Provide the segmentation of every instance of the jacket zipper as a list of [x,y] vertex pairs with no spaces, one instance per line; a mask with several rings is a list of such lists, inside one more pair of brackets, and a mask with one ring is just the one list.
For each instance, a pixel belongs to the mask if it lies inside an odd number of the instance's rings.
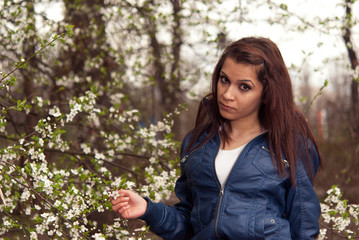
[[[282,160],[286,169],[287,168],[289,167],[289,164],[287,160],[282,158]],[[271,151],[265,147],[263,146],[262,145],[262,149],[266,150],[267,152],[271,153]]]
[[203,148],[205,146],[200,146],[202,147],[193,150],[188,154],[185,155],[180,161],[182,164],[185,163],[185,162],[190,155],[194,152]]
[[[221,239],[222,238],[218,232],[218,226],[220,213],[222,200],[226,184],[222,185],[224,186],[221,186],[219,194],[219,200],[217,210],[215,224],[215,233],[217,237]],[[218,148],[217,153],[215,156],[218,154],[219,149]],[[264,146],[262,148],[267,150],[268,151]],[[229,178],[230,174],[231,176],[231,172],[228,177]],[[251,143],[253,141],[252,139]],[[238,160],[239,159],[235,160],[238,161]],[[255,138],[256,139],[258,136]],[[244,150],[243,148],[243,150],[242,153]],[[227,180],[228,182],[228,179]]]
[[218,238],[222,238],[221,237],[218,232],[218,225],[220,213],[221,205],[222,200],[224,191],[224,186],[221,186],[220,192],[219,195],[219,201],[218,205],[216,218],[215,223],[215,233]]
[[[220,238],[221,238],[217,230],[219,218],[220,208],[224,191],[224,186],[221,186],[221,188],[219,194],[219,201],[217,210],[217,214],[215,224],[215,232],[217,237]],[[192,150],[189,154],[187,154],[180,160],[181,164],[184,164],[190,155],[194,152],[204,147],[203,145],[202,147],[201,147],[197,149]],[[217,153],[215,156],[218,154],[219,149],[218,148]]]

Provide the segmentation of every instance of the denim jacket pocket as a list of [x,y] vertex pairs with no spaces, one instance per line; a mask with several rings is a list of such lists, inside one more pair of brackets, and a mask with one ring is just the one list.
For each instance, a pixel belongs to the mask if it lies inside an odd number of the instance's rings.
[[[262,147],[261,155],[256,157],[252,163],[263,176],[268,179],[268,178],[274,180],[279,181],[283,181],[285,177],[286,176],[280,176],[276,167],[274,166],[268,149],[264,147]],[[284,166],[286,164],[286,160],[282,158]]]
[[183,167],[187,176],[190,177],[193,171],[198,165],[202,160],[202,156],[204,151],[204,147],[203,147],[196,149],[189,153],[184,155],[180,160]]
[[276,237],[278,232],[278,225],[275,217],[271,217],[268,213],[266,208],[266,203],[262,202],[258,202],[255,204],[254,223],[254,229],[253,238],[256,239],[276,239],[271,237]]
[[272,237],[276,237],[276,236],[278,232],[278,228],[277,219],[273,217],[267,216],[264,219],[264,231],[265,239],[272,239]]
[[[253,235],[249,237],[251,238],[249,239],[260,239],[264,240],[265,239],[264,230],[264,220],[266,213],[266,206],[265,202],[261,202],[257,201],[253,207],[252,214],[250,215],[249,226],[249,235]],[[251,226],[251,221],[253,224],[253,226]],[[253,229],[253,232],[250,230]]]

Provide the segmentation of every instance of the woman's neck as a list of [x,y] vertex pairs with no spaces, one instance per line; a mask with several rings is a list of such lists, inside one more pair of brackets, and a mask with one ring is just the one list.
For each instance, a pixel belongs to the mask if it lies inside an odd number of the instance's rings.
[[231,131],[229,134],[230,139],[225,144],[221,143],[221,149],[225,150],[229,150],[234,149],[243,145],[247,143],[263,132],[263,130],[258,120],[253,122],[249,122],[238,124],[240,123],[236,123],[230,122],[231,127]]

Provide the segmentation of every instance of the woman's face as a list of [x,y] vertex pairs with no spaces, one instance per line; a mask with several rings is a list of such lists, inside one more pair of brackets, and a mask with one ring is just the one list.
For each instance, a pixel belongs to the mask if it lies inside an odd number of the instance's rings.
[[220,72],[220,76],[217,85],[217,99],[221,116],[233,123],[238,121],[238,123],[252,121],[258,121],[258,113],[262,103],[261,99],[262,95],[263,87],[262,83],[257,79],[256,66],[237,63],[231,58],[227,58],[224,63]]

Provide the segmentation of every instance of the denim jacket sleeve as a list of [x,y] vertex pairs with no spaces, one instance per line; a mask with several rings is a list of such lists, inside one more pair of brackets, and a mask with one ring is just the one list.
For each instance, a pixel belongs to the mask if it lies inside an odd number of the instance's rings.
[[[139,218],[143,220],[150,226],[150,230],[165,240],[170,239],[190,239],[193,235],[192,225],[191,224],[190,219],[192,207],[192,199],[191,192],[188,188],[187,183],[187,178],[181,166],[181,175],[177,180],[175,188],[175,192],[180,201],[172,207],[164,204],[160,202],[158,203],[152,202],[150,199],[146,198],[148,205],[147,209],[144,215]],[[181,157],[184,146],[184,144],[182,144]]]
[[[299,240],[309,240],[314,239],[318,236],[319,232],[319,218],[321,213],[320,204],[316,194],[313,188],[313,184],[303,164],[298,160],[298,167],[296,173],[296,179],[297,183],[296,186],[291,186],[288,192],[286,199],[287,204],[285,213],[290,223],[290,226],[292,239]],[[309,154],[312,158],[314,174],[315,175],[319,167],[319,157],[317,152],[314,148],[313,154]]]

